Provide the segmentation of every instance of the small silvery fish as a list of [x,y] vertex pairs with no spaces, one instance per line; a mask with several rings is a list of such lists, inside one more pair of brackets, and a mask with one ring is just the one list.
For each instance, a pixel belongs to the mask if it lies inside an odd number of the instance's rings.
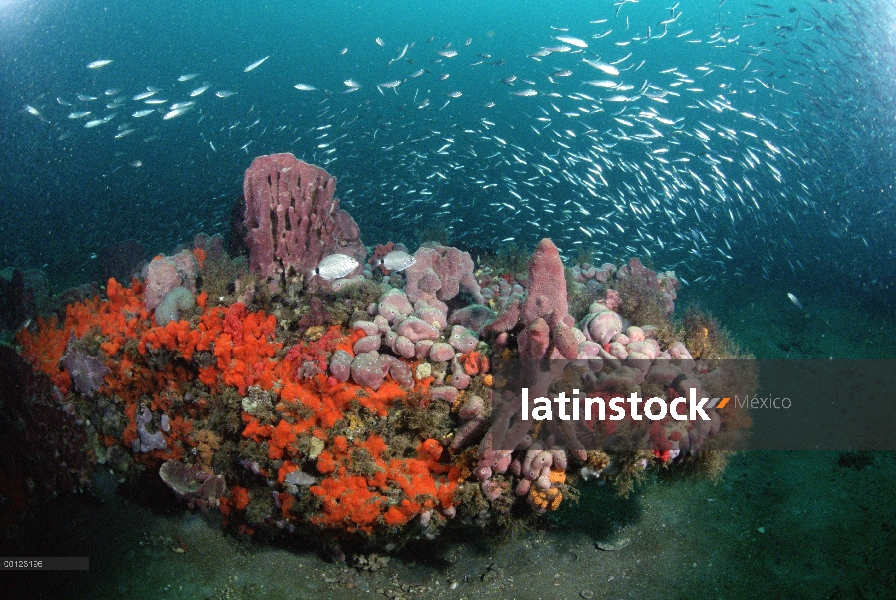
[[113,60],[106,59],[102,60],[97,60],[92,62],[87,65],[87,68],[92,69],[96,69],[101,68],[113,62]]
[[416,260],[415,256],[409,254],[406,252],[397,250],[388,253],[383,258],[381,263],[383,267],[390,271],[402,271],[408,268],[415,263]]
[[803,307],[798,299],[795,295],[791,293],[787,293],[788,298],[798,309],[803,310]]
[[559,36],[555,36],[554,40],[555,39],[561,42],[580,48],[587,48],[588,44],[583,40],[570,36],[564,35]]
[[169,120],[177,117],[183,114],[191,109],[190,105],[189,106],[182,107],[170,110],[163,116],[163,120]]
[[593,67],[609,75],[615,76],[619,75],[619,70],[612,65],[589,59],[585,58],[583,61]]
[[244,70],[244,72],[249,72],[255,69],[267,60],[271,56],[267,56],[263,58],[258,60],[247,66]]
[[346,276],[359,266],[358,261],[352,257],[342,254],[332,254],[322,259],[314,273],[323,279],[328,281],[338,279]]

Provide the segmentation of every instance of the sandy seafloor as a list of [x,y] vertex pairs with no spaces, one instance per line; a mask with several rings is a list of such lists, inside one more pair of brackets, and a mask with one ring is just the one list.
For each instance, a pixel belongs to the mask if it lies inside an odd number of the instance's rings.
[[[719,482],[697,479],[666,481],[652,476],[627,499],[618,498],[611,488],[585,483],[579,504],[565,502],[559,511],[500,539],[474,528],[456,531],[435,541],[408,547],[371,572],[318,554],[307,546],[292,548],[236,539],[208,518],[171,503],[163,512],[154,501],[140,504],[111,492],[103,503],[83,497],[66,497],[49,504],[39,522],[31,524],[28,554],[90,556],[90,572],[1,573],[3,598],[199,598],[549,598],[802,598],[813,599],[896,598],[896,453],[747,451],[733,456]],[[805,298],[806,311],[796,311],[783,294],[729,293],[722,289],[702,302],[748,352],[767,358],[896,357],[894,315],[879,315],[845,300]],[[24,551],[6,547],[6,556]]]

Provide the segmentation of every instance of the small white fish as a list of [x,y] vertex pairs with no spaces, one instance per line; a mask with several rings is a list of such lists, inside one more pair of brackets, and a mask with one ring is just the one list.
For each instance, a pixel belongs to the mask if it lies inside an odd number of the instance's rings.
[[92,128],[100,125],[105,123],[106,121],[103,119],[95,119],[85,123],[84,127],[87,128]]
[[357,82],[351,79],[348,79],[343,82],[345,86],[346,86],[350,88],[357,88],[362,87]]
[[144,101],[145,104],[152,105],[166,104],[169,101],[166,99],[152,99],[152,98]]
[[405,44],[405,45],[398,55],[392,59],[388,62],[387,66],[392,64],[402,59],[405,55],[409,47],[409,44]]
[[173,104],[169,107],[169,110],[177,110],[182,108],[186,108],[194,105],[196,101],[190,101],[186,102],[181,102]]
[[114,61],[110,59],[104,59],[102,60],[97,60],[92,62],[87,65],[87,68],[92,69],[96,69],[101,68],[110,64]]
[[609,89],[613,89],[620,85],[615,82],[606,80],[593,80],[591,81],[585,81],[584,84],[595,87]]
[[190,98],[191,97],[195,97],[201,95],[211,87],[210,84],[205,84],[200,87],[193,90],[189,93]]
[[114,136],[117,140],[124,137],[134,132],[135,130],[136,129],[129,128],[121,131]]
[[270,55],[258,60],[247,66],[244,70],[244,72],[249,72],[255,69],[263,63],[269,58],[270,58]]
[[315,91],[318,89],[315,87],[307,84],[299,83],[294,86],[296,90],[305,91]]
[[803,307],[798,299],[795,295],[791,293],[787,293],[787,295],[788,299],[799,309],[804,311]]
[[511,92],[512,95],[524,97],[529,97],[537,95],[537,90],[531,89],[525,89],[517,91]]
[[163,120],[169,120],[177,117],[187,112],[193,107],[188,106],[186,107],[182,107],[168,111],[163,117]]
[[79,119],[87,116],[91,114],[91,111],[77,111],[79,112],[75,112],[69,113],[68,118],[71,119]]
[[378,37],[376,37],[375,40],[376,44],[381,47],[385,47],[385,43],[382,38]]
[[157,90],[149,90],[151,91],[146,91],[133,96],[132,100],[137,101],[144,100],[151,97],[157,93]]
[[446,58],[452,58],[457,56],[458,52],[457,51],[452,49],[447,49],[449,50],[445,50],[439,51],[436,53]]
[[142,166],[143,165],[142,161],[138,160],[137,160],[130,163],[129,164],[130,166],[134,168],[138,168]]
[[198,73],[190,73],[192,74],[187,74],[179,76],[177,79],[178,82],[185,82],[193,79],[198,76]]
[[612,65],[598,61],[592,60],[586,58],[582,60],[589,65],[609,75],[616,76],[620,73],[618,69]]
[[408,268],[415,263],[416,257],[407,253],[407,252],[396,250],[389,253],[383,257],[380,264],[389,271],[402,271]]
[[78,100],[85,102],[90,101],[97,100],[97,97],[84,94],[80,94],[77,96]]
[[323,279],[328,281],[345,277],[359,266],[358,261],[350,256],[342,254],[332,254],[322,259],[314,273]]
[[154,110],[156,109],[143,109],[145,110],[140,110],[133,113],[131,117],[137,118],[141,118],[149,115],[157,111]]
[[220,90],[215,93],[215,95],[219,98],[227,98],[232,96],[236,94],[237,93],[232,91],[226,90]]
[[587,48],[588,44],[583,40],[570,36],[562,35],[560,36],[555,36],[554,39],[566,44],[580,48]]
[[25,108],[26,112],[27,112],[32,115],[35,116],[41,117],[42,116],[39,110],[30,105],[26,105]]

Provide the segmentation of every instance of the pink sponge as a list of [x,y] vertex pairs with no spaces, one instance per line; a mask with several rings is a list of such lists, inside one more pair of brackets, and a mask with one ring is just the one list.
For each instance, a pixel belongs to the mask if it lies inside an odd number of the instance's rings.
[[422,299],[430,304],[435,304],[434,300],[447,301],[457,296],[462,288],[469,292],[476,303],[484,303],[479,284],[474,275],[474,265],[470,255],[456,248],[444,246],[437,246],[433,248],[419,248],[414,256],[416,260],[405,272],[407,283],[405,290],[408,298],[412,303]]

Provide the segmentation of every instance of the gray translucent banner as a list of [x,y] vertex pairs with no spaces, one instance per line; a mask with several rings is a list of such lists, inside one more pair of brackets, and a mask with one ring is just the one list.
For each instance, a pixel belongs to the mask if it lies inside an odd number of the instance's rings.
[[[484,443],[494,450],[515,450],[540,439],[545,447],[563,447],[570,450],[652,451],[655,455],[675,458],[707,449],[808,450],[896,450],[896,360],[711,360],[615,359],[609,355],[595,360],[494,360],[490,421]],[[586,419],[589,405],[592,419]]]

